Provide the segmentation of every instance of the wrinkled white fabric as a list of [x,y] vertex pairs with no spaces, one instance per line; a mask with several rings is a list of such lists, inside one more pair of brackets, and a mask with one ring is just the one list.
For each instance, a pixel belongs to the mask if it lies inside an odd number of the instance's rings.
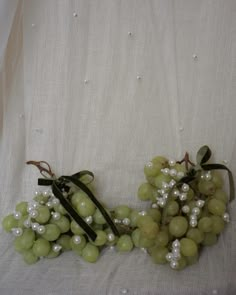
[[[18,201],[32,199],[39,174],[34,168],[24,165],[27,160],[46,160],[50,163],[57,175],[68,174],[84,169],[93,170],[96,180],[97,196],[111,207],[123,203],[139,208],[145,208],[145,204],[137,200],[136,193],[139,184],[144,180],[143,165],[155,155],[160,154],[175,158],[181,158],[187,149],[193,157],[200,146],[207,144],[212,148],[215,162],[226,161],[236,176],[236,137],[234,129],[236,121],[236,81],[235,50],[236,2],[232,0],[221,1],[157,0],[144,1],[86,0],[27,0],[19,2],[0,75],[0,132],[1,139],[0,162],[0,218],[11,212]],[[13,251],[12,237],[2,232],[0,236],[0,295],[57,295],[120,294],[124,287],[129,294],[187,295],[236,294],[236,250],[235,204],[231,204],[232,220],[216,246],[205,249],[201,255],[199,263],[181,272],[172,271],[166,266],[155,266],[143,251],[136,250],[129,254],[119,254],[114,251],[104,250],[100,259],[96,264],[87,264],[72,253],[66,253],[54,260],[43,260],[32,266],[26,266],[19,255]]]

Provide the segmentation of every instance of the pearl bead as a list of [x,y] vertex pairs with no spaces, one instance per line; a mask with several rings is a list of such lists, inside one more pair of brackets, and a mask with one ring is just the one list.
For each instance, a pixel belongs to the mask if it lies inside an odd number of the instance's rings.
[[115,239],[115,235],[113,233],[109,233],[107,236],[107,238],[109,242],[113,242]]
[[37,209],[39,207],[39,203],[35,201],[32,203],[32,205],[33,209]]
[[143,253],[144,251],[145,255],[147,253],[147,249],[143,247],[141,248],[140,248]]
[[37,231],[37,229],[39,226],[39,224],[37,223],[33,223],[32,222],[31,227],[33,231]]
[[186,205],[182,207],[182,212],[187,214],[188,213],[190,212],[190,209],[188,205]]
[[209,170],[205,175],[205,180],[210,181],[212,178],[211,172]]
[[33,206],[32,205],[28,205],[27,210],[28,214],[29,213],[33,210],[34,210]]
[[153,164],[152,162],[148,162],[148,164],[147,162],[145,166],[150,168],[151,166],[152,168]]
[[143,216],[147,215],[147,212],[143,210],[144,211],[140,211],[139,214],[139,215]]
[[169,166],[173,167],[174,166],[176,165],[176,161],[172,159],[171,158],[168,162]]
[[192,220],[191,219],[189,223],[191,227],[196,227],[197,225],[197,220],[193,219]]
[[12,228],[12,232],[14,236],[18,237],[22,235],[23,234],[23,230],[20,228]]
[[87,224],[91,224],[93,221],[93,220],[92,216],[89,216],[85,218],[85,220]]
[[180,243],[178,239],[177,238],[174,242],[173,240],[172,247],[175,248],[179,248],[180,247]]
[[158,202],[159,205],[162,209],[166,204],[166,200],[164,199],[160,199]]
[[26,219],[23,223],[23,224],[26,228],[30,228],[31,226],[31,221],[28,219]]
[[109,250],[113,251],[115,248],[112,244],[109,248]]
[[73,14],[74,17],[77,17],[78,15],[75,11]]
[[169,183],[169,187],[172,187],[170,188],[175,187],[173,186],[177,183],[176,182],[173,178]]
[[162,182],[162,188],[165,190],[169,188],[169,184],[165,182]]
[[34,195],[35,193],[35,197],[36,196],[40,195],[42,193],[39,191],[35,191]]
[[49,196],[49,192],[48,191],[44,191],[43,194],[43,196],[48,197]]
[[173,260],[170,262],[170,266],[172,269],[176,269],[179,265],[177,261]]
[[200,208],[202,208],[204,206],[205,202],[204,200],[197,200],[196,202],[196,206]]
[[19,220],[22,216],[21,212],[14,212],[14,214],[13,215],[16,220]]
[[52,202],[53,206],[56,206],[60,204],[60,203],[59,199],[55,198],[53,198]]
[[178,249],[173,249],[176,251],[174,252],[173,253],[173,260],[179,260],[181,257],[179,250],[177,252],[176,250]]
[[171,254],[170,252],[166,254],[166,259],[169,263],[173,258],[172,252]]
[[123,294],[127,294],[128,293],[128,289],[123,288],[123,289],[120,290],[120,293]]
[[228,161],[226,160],[221,161],[225,164],[228,164]]
[[128,218],[124,218],[123,220],[123,224],[128,226],[130,223],[130,219]]
[[189,219],[192,220],[197,220],[197,216],[192,214],[192,215],[189,216]]
[[74,237],[73,235],[73,243],[76,244],[80,244],[81,242],[81,237],[79,235],[75,235]]
[[165,194],[165,190],[163,189],[157,191],[162,195]]
[[159,207],[158,206],[156,203],[154,203],[150,206],[155,209]]
[[182,186],[182,188],[181,188],[183,192],[188,192],[189,190],[189,185],[184,183]]
[[89,80],[85,79],[84,82],[86,84],[88,84]]
[[172,195],[176,197],[178,197],[180,193],[179,190],[175,189],[172,191]]
[[169,195],[167,194],[169,193],[165,193],[164,195],[163,193],[163,199],[166,200],[167,200]]
[[198,58],[199,57],[195,54],[192,55],[192,56],[194,60],[197,60]]
[[30,210],[29,216],[32,218],[36,218],[38,215],[38,211],[36,210],[32,210],[31,212]]
[[177,171],[175,169],[171,169],[169,173],[171,175],[169,176],[175,177],[177,175]]
[[177,178],[180,179],[184,177],[184,172],[181,171],[177,173]]
[[178,254],[179,255],[180,254],[180,250],[179,247],[174,247],[172,250],[173,258],[175,254],[176,256]]
[[223,219],[225,222],[229,222],[230,221],[230,217],[228,213],[227,212],[223,214]]
[[165,175],[169,175],[170,168],[169,170],[169,168],[165,168],[160,171]]
[[45,233],[45,227],[43,225],[39,225],[37,228],[37,233],[41,234]]
[[59,252],[62,248],[62,246],[57,244],[54,244],[52,247],[53,252]]
[[61,214],[58,212],[52,212],[52,218],[55,220],[59,220],[61,218]]
[[141,80],[141,76],[137,76],[137,80]]
[[49,200],[46,204],[46,205],[48,208],[52,208],[53,206],[52,202],[50,201]]
[[118,219],[115,219],[113,220],[115,224],[118,224],[122,222]]
[[179,196],[180,201],[185,201],[187,198],[187,194],[185,193],[181,193]]
[[129,31],[128,34],[130,37],[132,34],[132,32]]
[[200,213],[200,209],[198,207],[194,207],[192,210],[192,214],[197,215],[201,214]]

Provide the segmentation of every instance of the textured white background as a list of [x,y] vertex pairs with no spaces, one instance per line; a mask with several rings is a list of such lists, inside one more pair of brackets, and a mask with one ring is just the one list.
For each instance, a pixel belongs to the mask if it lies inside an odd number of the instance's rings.
[[[136,207],[144,206],[136,198],[137,187],[143,179],[143,164],[157,154],[180,158],[187,149],[193,156],[200,146],[207,143],[213,150],[217,162],[227,161],[236,176],[236,137],[235,133],[236,113],[236,1],[232,0],[177,0],[70,0],[27,0],[19,2],[0,75],[0,194],[0,217],[11,211],[18,200],[31,200],[38,174],[34,167],[26,167],[25,160],[48,160],[58,175],[72,173],[82,169],[91,169],[95,173],[98,196],[110,206],[123,203]],[[26,266],[12,248],[12,238],[4,233],[0,233],[0,295],[29,295],[120,294],[121,288],[127,288],[130,294],[167,294],[236,294],[236,256],[235,219],[232,215],[233,220],[221,238],[217,246],[205,250],[198,264],[180,273],[171,271],[166,267],[153,265],[148,257],[138,250],[126,255],[119,255],[108,250],[95,265],[86,264],[70,252],[53,261],[42,261],[31,267]],[[235,204],[230,211],[235,214]],[[75,11],[79,17],[72,17]],[[195,53],[199,58],[193,59]]]

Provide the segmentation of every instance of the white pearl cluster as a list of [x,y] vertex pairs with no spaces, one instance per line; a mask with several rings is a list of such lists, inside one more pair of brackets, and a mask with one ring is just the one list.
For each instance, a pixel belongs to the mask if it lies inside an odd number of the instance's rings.
[[167,253],[166,258],[167,261],[170,262],[170,267],[174,269],[176,269],[179,265],[178,261],[181,257],[180,250],[180,243],[178,239],[176,239],[172,244],[172,252]]
[[[130,225],[130,221],[131,222],[129,218],[125,218],[122,220],[116,218],[116,219],[113,220],[115,224],[123,224],[127,226]],[[138,215],[143,215],[141,214],[139,213],[144,212],[145,211],[142,211],[138,213],[140,214]],[[143,216],[146,215],[145,213]]]
[[209,181],[213,178],[212,177],[211,171],[206,171],[208,172],[202,172],[201,176],[200,177],[201,179]]
[[[189,223],[191,227],[196,227],[198,223],[198,220],[197,220],[200,213],[201,213],[201,209],[199,208],[202,208],[204,206],[205,202],[203,200],[199,200],[197,201],[196,202],[196,207],[193,207],[191,211],[191,215],[189,217]],[[183,211],[183,208],[182,209]]]
[[[170,175],[172,177],[178,177],[176,178],[181,179],[184,175],[185,174],[181,171],[178,172],[176,169],[172,168],[168,169],[170,168],[163,168],[165,169],[161,169],[161,172],[165,175]],[[176,165],[176,161],[172,159],[171,158],[168,162],[168,163],[170,167],[174,167]]]

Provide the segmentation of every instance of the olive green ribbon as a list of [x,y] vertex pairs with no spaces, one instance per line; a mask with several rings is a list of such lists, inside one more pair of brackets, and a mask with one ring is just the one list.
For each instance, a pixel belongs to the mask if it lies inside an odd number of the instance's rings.
[[61,204],[67,212],[77,223],[85,232],[93,242],[96,239],[97,235],[95,232],[79,215],[72,206],[68,200],[63,194],[63,192],[68,192],[70,188],[68,184],[72,183],[87,194],[87,195],[99,210],[110,227],[113,233],[117,236],[119,236],[119,232],[111,218],[101,204],[95,197],[89,188],[80,179],[83,175],[88,175],[92,178],[90,182],[94,179],[94,175],[91,171],[84,170],[69,176],[62,176],[57,179],[45,178],[38,178],[38,185],[48,186],[51,185],[52,187],[52,191],[56,198],[58,198]]

